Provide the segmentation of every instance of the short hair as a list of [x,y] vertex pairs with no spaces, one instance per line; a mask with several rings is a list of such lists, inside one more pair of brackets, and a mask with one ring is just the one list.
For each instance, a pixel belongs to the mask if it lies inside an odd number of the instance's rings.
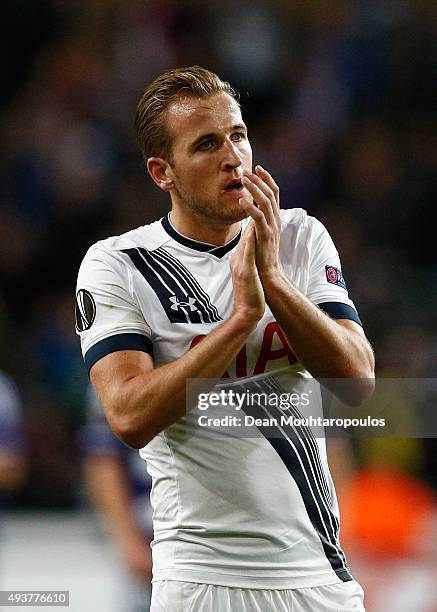
[[179,68],[168,71],[158,77],[148,85],[137,106],[135,120],[135,129],[137,141],[145,162],[150,157],[154,156],[161,157],[170,161],[172,156],[171,148],[172,144],[171,137],[166,126],[165,114],[167,109],[172,102],[181,97],[188,97],[205,98],[223,92],[227,93],[238,102],[238,95],[228,82],[222,80],[214,73],[200,66],[193,66],[186,68]]

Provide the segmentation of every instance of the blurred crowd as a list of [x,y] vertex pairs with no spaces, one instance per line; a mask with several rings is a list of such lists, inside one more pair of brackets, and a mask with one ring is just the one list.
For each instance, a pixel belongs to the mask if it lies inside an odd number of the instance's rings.
[[[74,294],[78,266],[88,247],[97,240],[157,219],[168,211],[168,200],[149,181],[134,142],[133,119],[136,104],[147,82],[168,68],[199,64],[216,71],[239,91],[255,160],[271,171],[281,188],[282,208],[303,207],[326,223],[343,259],[343,273],[375,350],[378,375],[395,378],[436,377],[437,344],[437,254],[433,216],[437,193],[437,4],[432,0],[338,0],[334,2],[274,0],[159,0],[88,0],[17,0],[13,3],[2,1],[1,56],[6,64],[1,72],[0,125],[2,166],[0,181],[0,368],[13,377],[22,395],[26,452],[29,458],[26,482],[14,502],[21,507],[72,507],[82,505],[78,435],[84,419],[87,378],[74,328]],[[380,442],[356,445],[353,459],[365,469],[373,455],[419,480],[430,491],[437,488],[437,447],[434,439],[404,443],[386,453]]]

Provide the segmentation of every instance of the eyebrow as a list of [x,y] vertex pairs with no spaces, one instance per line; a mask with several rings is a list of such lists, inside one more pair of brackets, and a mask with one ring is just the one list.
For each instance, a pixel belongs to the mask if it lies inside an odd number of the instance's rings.
[[[190,146],[195,147],[199,144],[204,140],[215,136],[215,132],[211,132],[209,133],[203,134],[198,137],[192,144],[193,145]],[[231,127],[229,131],[232,132],[240,130],[243,130],[247,132],[247,126],[244,124],[236,124]]]

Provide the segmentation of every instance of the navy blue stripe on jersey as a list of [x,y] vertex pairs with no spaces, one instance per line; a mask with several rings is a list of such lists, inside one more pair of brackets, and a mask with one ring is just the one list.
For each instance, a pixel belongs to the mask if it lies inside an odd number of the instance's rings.
[[362,327],[362,323],[356,310],[352,307],[350,305],[338,302],[327,302],[316,305],[332,318],[335,319],[348,319],[354,321]]
[[[338,524],[321,488],[319,479],[315,476],[318,471],[307,443],[303,437],[292,427],[273,427],[258,426],[259,430],[271,445],[279,456],[298,487],[309,518],[320,540],[326,556],[332,568],[341,581],[346,581],[354,580],[345,561],[344,554],[338,543]],[[268,407],[255,404],[248,406],[243,406],[244,413],[260,419],[273,417],[279,419],[279,412],[269,405]],[[245,393],[249,387],[254,392],[269,392],[265,380],[257,382],[253,381],[240,387],[233,385],[233,389],[237,392]]]
[[[344,554],[338,543],[339,522],[332,508],[332,501],[328,491],[328,487],[323,469],[321,463],[318,446],[310,428],[302,426],[283,425],[281,429],[287,438],[294,439],[304,463],[306,472],[315,488],[312,488],[316,494],[318,504],[323,516],[327,529],[329,540],[337,549],[338,555],[342,559],[344,568],[347,568]],[[260,383],[256,383],[257,391],[269,393],[280,394],[285,392],[275,380],[271,378],[267,378]],[[284,414],[277,406],[269,406],[268,411],[268,416],[273,417],[280,422],[281,413]],[[290,403],[287,410],[296,418],[302,419],[303,415]]]
[[211,249],[208,253],[215,255],[216,257],[221,258],[227,253],[235,247],[238,243],[241,237],[241,229],[240,232],[230,241],[226,244],[221,246],[217,246]]
[[[314,476],[317,481],[320,492],[323,493],[323,497],[335,538],[335,542],[338,548],[339,554],[346,564],[346,559],[344,553],[339,544],[338,537],[340,527],[338,518],[333,511],[332,506],[333,502],[321,461],[319,449],[316,440],[310,427],[302,425],[296,425],[293,428],[301,438],[305,445],[311,458],[314,469]],[[263,387],[268,385],[270,389],[269,393],[279,395],[285,392],[276,379],[270,377],[263,381]],[[299,419],[301,423],[304,416],[293,403],[289,403],[287,409],[288,413],[291,413],[295,419]],[[289,416],[279,407],[275,407],[273,412],[277,412],[274,416],[280,420],[280,415]],[[284,426],[284,431],[287,431],[290,426]]]
[[[144,249],[135,248],[123,250],[130,258],[135,266],[146,280],[157,296],[171,323],[201,323],[202,321],[196,305],[188,303],[186,294],[174,278],[161,268],[157,270],[155,260],[149,257],[149,253]],[[189,307],[188,313],[187,306]]]
[[174,258],[169,255],[161,248],[154,251],[149,251],[143,248],[123,249],[128,256],[156,294],[171,323],[209,323],[218,322],[222,320],[218,313],[216,308],[212,305],[209,297],[200,286],[192,274]]
[[179,233],[173,226],[169,220],[168,216],[161,219],[161,221],[163,227],[168,234],[175,240],[179,243],[196,250],[203,252],[208,252],[213,246],[213,245],[194,240]]
[[206,243],[194,240],[179,233],[171,223],[168,216],[161,219],[162,226],[165,230],[174,240],[183,245],[201,252],[207,252],[215,255],[216,257],[221,258],[238,244],[241,236],[241,230],[233,239],[223,246],[216,246]]
[[163,262],[172,270],[180,274],[179,279],[186,282],[185,285],[187,292],[192,292],[196,297],[198,301],[202,303],[209,314],[211,320],[205,322],[217,322],[222,320],[216,307],[211,302],[210,298],[196,279],[181,262],[172,256],[162,248],[159,248],[151,252],[151,255],[157,256],[159,260]]
[[[319,477],[319,482],[322,489],[325,493],[325,498],[328,504],[332,505],[332,499],[331,494],[321,462],[319,448],[316,440],[310,427],[302,425],[296,427],[297,430],[304,440],[305,439],[312,450],[312,454],[317,468],[317,473]],[[279,394],[286,392],[279,384],[277,380],[269,377],[266,381],[271,385],[271,393]],[[287,410],[292,413],[293,417],[300,420],[304,419],[304,415],[290,402],[288,405]],[[339,527],[337,517],[333,515],[338,529]],[[282,414],[285,414],[283,410],[279,407]]]
[[[295,428],[301,437],[305,442],[310,452],[316,468],[316,475],[319,486],[324,495],[326,503],[332,505],[332,499],[324,471],[321,462],[319,448],[312,431],[310,427],[302,425],[296,425]],[[269,377],[263,381],[263,386],[268,386],[268,393],[280,396],[281,393],[285,393],[285,390],[279,385],[277,380]],[[305,416],[290,401],[286,409],[288,413],[292,415],[296,419],[302,420]],[[278,407],[279,412],[284,416],[288,416],[285,411]],[[337,518],[333,514],[334,520],[338,523]]]
[[[295,440],[287,438],[272,438],[268,440],[279,456],[287,469],[294,479],[301,493],[303,501],[309,517],[319,537],[326,556],[332,568],[338,577],[345,582],[349,581],[353,579],[348,567],[344,564],[344,556],[340,553],[338,544],[332,541],[331,529],[327,523],[327,518],[326,513],[323,509],[314,484],[301,463],[301,457],[298,449],[293,446]],[[295,451],[290,453],[290,447]]]
[[153,357],[153,348],[151,340],[146,336],[139,333],[121,333],[106,338],[98,342],[87,351],[84,357],[85,363],[89,373],[91,368],[98,360],[111,353],[123,350],[136,350],[148,353]]

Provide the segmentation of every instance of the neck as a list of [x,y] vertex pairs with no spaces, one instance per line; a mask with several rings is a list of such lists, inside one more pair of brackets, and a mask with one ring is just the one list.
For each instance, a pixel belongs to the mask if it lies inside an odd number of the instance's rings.
[[182,215],[178,208],[173,207],[170,216],[171,223],[176,230],[183,235],[194,240],[210,244],[216,246],[221,246],[226,244],[236,236],[240,230],[240,222],[229,224],[212,223],[210,220],[207,225],[207,220],[198,215],[193,211],[184,210]]

